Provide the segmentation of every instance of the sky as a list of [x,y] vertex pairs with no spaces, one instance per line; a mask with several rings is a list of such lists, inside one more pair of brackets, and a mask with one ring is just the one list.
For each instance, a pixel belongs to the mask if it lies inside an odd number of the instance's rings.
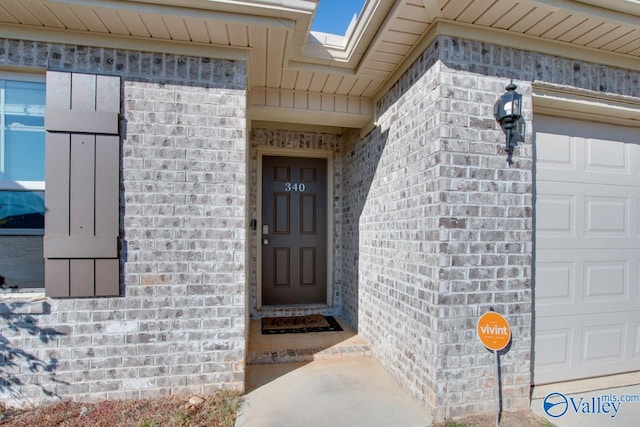
[[348,26],[354,14],[359,14],[366,0],[320,0],[312,26],[312,31],[316,31],[338,35],[345,35]]

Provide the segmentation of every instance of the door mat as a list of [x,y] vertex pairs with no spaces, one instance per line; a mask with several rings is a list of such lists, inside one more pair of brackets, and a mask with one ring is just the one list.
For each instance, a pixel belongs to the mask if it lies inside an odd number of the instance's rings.
[[330,316],[316,315],[310,315],[306,316],[278,317],[262,318],[262,335],[273,334],[302,333],[315,332],[343,331],[343,330],[334,317]]

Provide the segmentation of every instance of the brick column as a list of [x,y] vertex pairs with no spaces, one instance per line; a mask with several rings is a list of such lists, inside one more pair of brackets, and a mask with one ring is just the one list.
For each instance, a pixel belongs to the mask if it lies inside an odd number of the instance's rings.
[[[493,117],[493,106],[509,80],[494,76],[504,72],[505,62],[479,70],[480,59],[471,60],[478,47],[440,36],[377,104],[378,127],[362,140],[352,136],[346,145],[344,175],[344,270],[346,284],[358,283],[354,301],[352,292],[345,292],[345,308],[357,304],[357,329],[370,344],[375,355],[412,396],[433,413],[436,420],[493,411],[493,357],[474,336],[477,318],[491,307],[507,316],[513,328],[514,343],[502,359],[504,410],[523,409],[528,406],[531,346],[532,153],[530,136],[515,152],[515,165],[507,167],[503,134]],[[531,121],[530,85],[521,83],[518,90],[525,95],[525,120]]]
[[[503,410],[528,409],[530,380],[532,295],[531,288],[532,260],[532,154],[530,134],[515,152],[513,165],[509,168],[504,150],[505,136],[493,117],[493,104],[503,92],[508,80],[443,66],[440,76],[441,158],[439,183],[441,207],[439,246],[438,345],[436,418],[459,417],[475,413],[491,412],[494,407],[494,356],[478,340],[475,329],[478,317],[491,309],[505,315],[512,327],[512,344],[501,356]],[[531,124],[530,85],[518,82],[518,92],[524,94],[525,118]]]

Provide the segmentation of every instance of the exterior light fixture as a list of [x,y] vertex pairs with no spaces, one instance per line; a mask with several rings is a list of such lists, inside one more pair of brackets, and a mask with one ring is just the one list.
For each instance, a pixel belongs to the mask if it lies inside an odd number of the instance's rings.
[[512,156],[514,147],[517,146],[516,136],[514,130],[518,121],[521,117],[522,107],[521,105],[522,95],[516,92],[517,86],[511,82],[505,89],[507,90],[494,105],[494,116],[506,134],[506,145],[505,150],[507,153],[507,161],[509,165],[513,164]]

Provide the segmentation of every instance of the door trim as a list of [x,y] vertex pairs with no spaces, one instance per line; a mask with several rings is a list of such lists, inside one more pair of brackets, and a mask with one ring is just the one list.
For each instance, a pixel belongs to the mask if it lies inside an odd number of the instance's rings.
[[257,147],[257,192],[256,196],[257,218],[257,224],[255,241],[256,247],[257,309],[263,308],[262,299],[262,238],[260,230],[262,230],[262,189],[263,191],[262,174],[263,170],[262,165],[263,156],[277,156],[311,158],[322,158],[327,160],[327,237],[327,258],[326,262],[327,274],[327,281],[326,285],[327,293],[326,300],[329,307],[333,307],[333,258],[334,212],[333,193],[334,189],[333,168],[334,151],[300,149],[265,147]]

